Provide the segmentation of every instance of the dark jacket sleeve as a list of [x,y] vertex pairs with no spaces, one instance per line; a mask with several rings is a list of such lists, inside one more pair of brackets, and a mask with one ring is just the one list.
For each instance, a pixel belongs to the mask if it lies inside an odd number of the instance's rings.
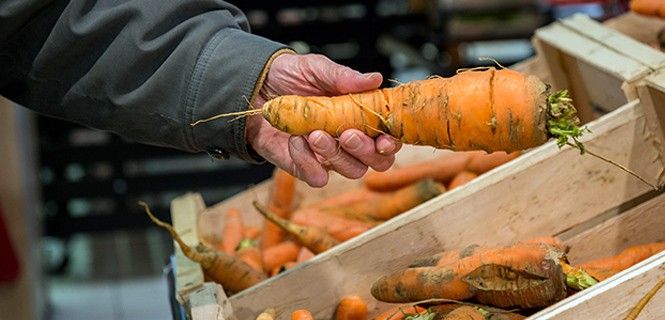
[[191,122],[218,114],[246,110],[250,99],[254,97],[270,60],[284,45],[249,33],[249,25],[242,12],[227,2],[211,0],[185,0],[181,1],[149,0],[122,1],[118,0],[86,1],[0,0],[0,94],[39,113],[76,122],[89,127],[113,132],[129,140],[147,144],[171,147],[186,151],[236,155],[242,159],[253,162],[262,161],[245,142],[245,121],[218,120],[191,127]]

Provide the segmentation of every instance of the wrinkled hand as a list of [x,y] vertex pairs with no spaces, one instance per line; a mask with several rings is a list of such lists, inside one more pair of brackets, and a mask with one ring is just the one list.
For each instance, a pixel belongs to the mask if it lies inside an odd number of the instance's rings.
[[[373,139],[358,130],[352,129],[342,132],[338,139],[322,131],[315,131],[306,136],[293,136],[275,129],[260,115],[248,117],[246,126],[248,141],[257,153],[273,164],[314,187],[321,187],[327,184],[329,178],[328,170],[333,170],[348,178],[355,179],[362,177],[370,167],[378,171],[385,171],[394,164],[395,154],[402,146],[398,141],[384,134]],[[268,100],[277,96],[293,94],[309,96],[316,95],[336,95],[365,91],[378,88],[383,80],[380,73],[364,74],[333,62],[324,56],[315,54],[300,55],[292,54],[283,54],[274,59],[254,107],[259,108]]]

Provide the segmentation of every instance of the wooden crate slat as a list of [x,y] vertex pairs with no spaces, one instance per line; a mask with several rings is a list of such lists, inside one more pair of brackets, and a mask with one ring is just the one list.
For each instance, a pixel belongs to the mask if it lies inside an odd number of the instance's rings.
[[[205,208],[205,204],[200,194],[196,193],[187,193],[175,199],[171,202],[171,218],[175,229],[185,243],[191,247],[195,247],[199,241],[197,226],[198,217]],[[175,269],[175,280],[176,297],[181,304],[185,304],[187,300],[187,294],[199,287],[204,283],[204,279],[202,270],[198,264],[185,257],[175,240],[174,247],[176,264]]]

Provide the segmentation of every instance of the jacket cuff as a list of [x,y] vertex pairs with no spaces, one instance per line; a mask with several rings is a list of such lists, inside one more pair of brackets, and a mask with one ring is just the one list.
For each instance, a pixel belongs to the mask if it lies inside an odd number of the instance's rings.
[[[281,53],[292,52],[285,45],[236,29],[227,28],[216,34],[203,49],[196,63],[185,97],[186,118],[190,124],[203,119],[207,119],[220,114],[245,111],[256,98],[266,76],[270,63]],[[266,161],[256,153],[246,141],[245,126],[245,118],[224,117],[191,126],[188,134],[192,150],[207,152],[216,159],[227,159],[232,155],[251,163],[259,163]]]

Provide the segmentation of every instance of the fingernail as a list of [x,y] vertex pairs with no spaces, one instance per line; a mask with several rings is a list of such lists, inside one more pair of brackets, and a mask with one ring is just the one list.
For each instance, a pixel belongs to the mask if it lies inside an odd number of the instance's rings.
[[363,74],[363,77],[367,79],[371,80],[375,79],[379,77],[379,74],[377,73],[373,72],[371,73],[367,73]]
[[321,150],[327,149],[330,145],[330,141],[327,139],[325,139],[324,135],[320,133],[316,132],[318,133],[314,133],[315,135],[313,143],[318,149],[323,149]]
[[345,142],[345,146],[351,151],[355,151],[361,147],[362,142],[360,138],[357,134],[353,133]]

